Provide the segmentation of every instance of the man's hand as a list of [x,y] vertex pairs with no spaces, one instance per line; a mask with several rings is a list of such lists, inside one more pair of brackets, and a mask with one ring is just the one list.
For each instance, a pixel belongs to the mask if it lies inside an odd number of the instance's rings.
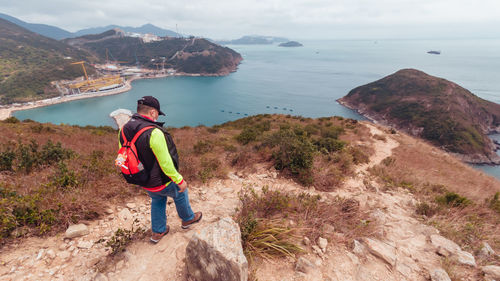
[[187,189],[188,185],[187,187],[187,184],[185,180],[179,185],[178,185],[180,190],[178,191],[182,193],[183,192]]

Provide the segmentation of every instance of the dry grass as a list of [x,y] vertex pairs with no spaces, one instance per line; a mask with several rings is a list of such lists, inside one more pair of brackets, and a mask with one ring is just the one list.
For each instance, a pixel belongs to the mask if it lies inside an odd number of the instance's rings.
[[[180,158],[180,172],[189,184],[202,184],[212,179],[226,177],[229,171],[236,170],[242,173],[254,172],[256,166],[276,167],[279,160],[282,176],[291,178],[305,185],[312,185],[321,190],[331,190],[336,188],[346,176],[352,173],[353,163],[367,160],[371,151],[356,144],[359,138],[369,140],[369,130],[356,121],[335,117],[314,119],[281,115],[257,115],[209,128],[202,126],[169,129],[176,143]],[[123,202],[130,196],[145,195],[141,189],[127,184],[113,165],[117,150],[117,131],[109,127],[85,127],[45,124],[29,121],[14,123],[0,121],[0,143],[4,148],[10,141],[28,143],[33,139],[41,146],[50,140],[54,143],[60,142],[63,148],[74,151],[74,155],[61,163],[43,164],[28,174],[19,170],[9,171],[0,171],[0,185],[3,197],[8,196],[9,203],[1,206],[3,213],[8,215],[10,224],[2,237],[52,234],[65,229],[70,224],[99,217],[108,205]],[[18,215],[14,221],[12,216],[20,205],[29,217],[20,221]],[[282,129],[288,134],[287,139],[295,146],[288,146],[279,133]],[[304,144],[309,145],[309,150],[300,151]],[[279,143],[270,144],[273,136]],[[49,218],[39,218],[40,214],[49,215]],[[9,192],[16,192],[12,197]],[[2,243],[8,240],[2,238]]]
[[[377,177],[386,189],[405,188],[412,192],[421,202],[417,207],[416,213],[427,223],[438,228],[442,235],[456,242],[465,250],[477,254],[483,241],[487,241],[498,253],[500,249],[500,213],[495,211],[494,205],[494,195],[500,188],[500,183],[495,179],[462,163],[454,158],[435,148],[423,142],[401,134],[397,139],[401,145],[393,150],[393,155],[389,158],[384,159],[381,164],[371,169],[371,174]],[[484,261],[499,264],[495,260]]]

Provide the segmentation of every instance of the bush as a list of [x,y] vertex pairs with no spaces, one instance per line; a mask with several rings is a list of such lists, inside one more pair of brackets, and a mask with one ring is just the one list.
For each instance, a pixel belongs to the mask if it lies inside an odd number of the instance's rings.
[[339,126],[331,126],[331,125],[327,127],[321,129],[321,136],[324,138],[329,138],[338,139],[339,136],[344,132],[344,128]]
[[109,255],[113,256],[126,250],[126,248],[132,241],[140,239],[144,237],[146,231],[141,227],[133,228],[138,221],[137,218],[132,225],[130,230],[119,228],[116,230],[112,237],[107,240],[103,239],[96,241],[96,243],[105,243],[105,245],[110,251]]
[[13,116],[9,117],[3,120],[4,123],[9,123],[13,124],[21,122],[20,121],[20,120]]
[[236,140],[240,143],[244,145],[256,140],[258,135],[259,135],[259,131],[255,128],[251,127],[245,127],[240,134],[236,136]]
[[199,178],[201,179],[203,183],[208,182],[206,181],[210,179],[216,177],[216,173],[220,165],[220,161],[216,159],[212,159],[204,158],[201,161],[201,169],[198,173]]
[[424,215],[428,217],[432,217],[434,215],[438,212],[437,206],[431,205],[425,202],[421,202],[423,203],[418,203],[416,207],[416,213],[419,215]]
[[463,197],[458,194],[454,192],[447,192],[445,195],[436,197],[436,202],[441,203],[439,204],[446,205],[452,207],[465,207],[471,204],[472,202],[468,199],[465,197]]
[[342,150],[345,146],[346,142],[337,139],[331,138],[320,138],[314,142],[318,150],[322,151],[333,152]]
[[75,173],[74,171],[69,171],[65,163],[61,161],[58,165],[58,168],[56,172],[52,177],[51,185],[57,187],[74,187],[78,186],[79,182],[78,177]]
[[273,158],[275,161],[275,168],[278,170],[288,169],[292,174],[297,175],[309,172],[312,167],[314,156],[316,150],[315,147],[305,135],[297,135],[292,129],[281,129],[275,133],[267,140],[266,144],[272,147],[278,146],[278,150],[273,153]]
[[492,199],[491,199],[489,204],[490,208],[494,210],[499,213],[500,213],[500,202],[499,198],[500,196],[500,192],[496,192]]
[[52,225],[54,225],[57,221],[56,215],[59,210],[51,209],[41,209],[39,207],[42,196],[38,193],[27,195],[20,195],[15,192],[0,186],[0,237],[3,238],[9,237],[16,228],[26,226],[36,227],[39,233],[42,234],[50,230]]
[[4,171],[6,170],[11,171],[12,169],[13,161],[15,160],[15,156],[16,156],[15,152],[11,150],[7,150],[0,153],[0,171]]
[[194,152],[199,155],[202,154],[204,154],[211,151],[212,150],[214,146],[213,145],[210,141],[207,141],[199,140],[193,147]]

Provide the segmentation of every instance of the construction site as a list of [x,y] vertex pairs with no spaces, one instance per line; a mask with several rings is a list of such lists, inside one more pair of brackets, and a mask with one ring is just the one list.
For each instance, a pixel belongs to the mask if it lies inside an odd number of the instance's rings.
[[58,82],[56,86],[63,95],[75,95],[89,93],[106,92],[124,88],[127,80],[133,80],[139,78],[155,78],[175,75],[175,70],[170,68],[166,69],[165,66],[165,57],[160,58],[159,62],[153,62],[157,69],[151,69],[141,68],[137,62],[136,66],[124,65],[120,65],[123,63],[130,64],[129,62],[117,61],[116,60],[110,61],[108,58],[108,51],[106,48],[106,63],[102,64],[92,64],[92,66],[97,72],[94,77],[90,77],[85,66],[86,61],[81,61],[70,63],[73,65],[81,65],[83,76],[75,80]]

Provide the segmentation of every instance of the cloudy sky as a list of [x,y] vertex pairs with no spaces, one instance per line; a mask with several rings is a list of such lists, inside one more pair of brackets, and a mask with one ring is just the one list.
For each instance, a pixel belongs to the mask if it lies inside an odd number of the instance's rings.
[[298,39],[316,38],[428,38],[500,37],[500,0],[265,0],[190,0],[186,1],[166,0],[50,0],[0,0],[0,11],[28,22],[50,24],[72,31],[90,27],[102,26],[111,24],[137,26],[149,23],[175,31],[176,24],[180,33],[208,37],[216,39],[232,39],[248,34],[255,34],[285,36]]

